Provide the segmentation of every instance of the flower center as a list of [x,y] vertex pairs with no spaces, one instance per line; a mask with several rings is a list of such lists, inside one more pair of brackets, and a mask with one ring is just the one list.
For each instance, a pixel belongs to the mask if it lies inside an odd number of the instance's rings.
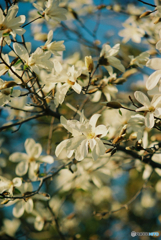
[[34,157],[30,157],[29,160],[29,162],[34,162],[35,160],[35,158]]
[[155,110],[154,106],[150,106],[149,108],[149,112],[154,112]]
[[87,139],[92,139],[96,137],[95,133],[91,133],[93,132],[89,133],[87,136]]
[[75,82],[71,81],[70,81],[68,78],[67,83],[72,86],[76,83]]

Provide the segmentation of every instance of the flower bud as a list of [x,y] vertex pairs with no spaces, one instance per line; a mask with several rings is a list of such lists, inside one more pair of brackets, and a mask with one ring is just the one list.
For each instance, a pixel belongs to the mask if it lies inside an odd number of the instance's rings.
[[88,71],[88,72],[92,72],[94,67],[93,60],[91,56],[86,56],[85,59],[85,66],[87,67]]

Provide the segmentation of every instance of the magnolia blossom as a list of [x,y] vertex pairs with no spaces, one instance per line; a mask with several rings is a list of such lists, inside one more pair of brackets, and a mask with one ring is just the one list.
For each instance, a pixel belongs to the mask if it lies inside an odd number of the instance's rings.
[[67,14],[67,10],[61,7],[59,7],[59,1],[57,0],[48,0],[45,4],[45,11],[40,5],[33,3],[34,7],[38,9],[38,10],[42,12],[42,17],[43,15],[48,22],[50,19],[54,20],[58,22],[61,22],[62,20],[66,20],[66,16],[65,15]]
[[120,44],[116,44],[112,49],[108,44],[104,44],[100,54],[99,64],[104,66],[108,71],[111,71],[111,68],[109,68],[109,64],[110,65],[116,68],[122,72],[126,71],[125,70],[124,66],[122,65],[120,60],[115,57],[118,53],[120,48]]
[[98,119],[100,116],[100,114],[95,114],[89,119],[91,120],[85,120],[84,116],[81,116],[81,117],[80,121],[72,120],[66,120],[62,115],[61,118],[61,122],[64,127],[70,132],[72,133],[73,137],[73,138],[62,141],[56,148],[55,154],[58,156],[64,148],[67,150],[67,157],[71,157],[74,152],[75,152],[75,157],[78,161],[82,160],[87,156],[89,149],[90,148],[92,152],[92,157],[95,161],[101,154],[102,156],[105,152],[105,147],[103,143],[100,139],[102,137],[106,136],[106,135],[108,131],[105,125],[100,125],[96,127],[96,123]]
[[137,101],[141,103],[143,106],[135,110],[138,111],[142,111],[146,113],[145,120],[145,125],[149,128],[153,128],[153,127],[155,123],[155,116],[160,116],[161,114],[161,107],[160,103],[161,99],[161,95],[155,95],[152,100],[151,103],[147,96],[143,93],[139,91],[136,91],[134,94],[135,97]]
[[133,21],[132,24],[129,24],[125,22],[124,24],[121,24],[126,28],[124,29],[120,31],[119,30],[119,34],[122,38],[123,36],[123,43],[125,43],[129,41],[131,38],[133,42],[139,43],[141,42],[141,38],[144,36],[145,32],[142,28],[137,27],[137,26]]
[[40,144],[35,142],[33,139],[29,138],[25,141],[25,147],[27,154],[26,153],[22,153],[16,152],[10,155],[9,160],[13,162],[20,162],[17,166],[15,171],[17,175],[21,176],[25,175],[29,170],[29,178],[33,180],[34,180],[37,178],[37,174],[40,164],[40,162],[50,163],[50,164],[54,162],[54,160],[52,156],[40,156],[41,152],[42,152],[42,148]]
[[[76,93],[80,94],[81,90],[82,90],[82,86],[81,85],[77,83],[77,79],[81,74],[81,70],[76,70],[74,66],[74,64],[71,68],[70,66],[67,72],[64,72],[61,65],[57,63],[56,66],[58,66],[56,74],[57,75],[51,76],[50,81],[57,83],[55,98],[54,97],[55,105],[57,106],[60,104],[62,104],[65,98],[67,92],[71,87]],[[62,83],[64,84],[61,84]]]
[[57,41],[51,42],[53,37],[53,32],[54,31],[50,30],[47,37],[47,40],[44,46],[42,46],[42,48],[44,51],[48,51],[47,50],[54,54],[54,55],[59,56],[61,55],[57,52],[63,51],[65,50],[65,46],[63,45],[64,41],[60,41],[56,42]]
[[31,44],[29,44],[27,45],[28,49],[27,49],[23,46],[21,44],[15,43],[13,45],[14,50],[18,56],[22,59],[26,67],[30,67],[32,71],[33,71],[37,74],[39,74],[40,69],[45,68],[43,69],[50,70],[53,68],[53,63],[50,59],[51,53],[49,52],[45,52],[40,48],[38,47],[35,52],[30,55],[29,54],[30,50],[31,52]]
[[20,187],[22,183],[22,179],[17,177],[12,180],[12,181],[2,176],[0,176],[0,191],[2,194],[5,190],[6,191],[11,195],[13,195],[14,188],[16,187]]
[[9,9],[6,16],[3,13],[2,9],[0,9],[0,38],[2,37],[6,37],[5,40],[10,44],[11,40],[10,42],[9,34],[10,34],[14,37],[16,37],[16,34],[20,35],[20,36],[24,34],[26,30],[20,27],[25,21],[25,16],[23,15],[16,17],[18,10],[19,9],[17,5],[12,5]]
[[145,52],[141,53],[141,54],[134,58],[133,56],[129,56],[130,60],[131,58],[130,65],[136,65],[142,68],[144,67],[149,59],[150,54],[148,52]]

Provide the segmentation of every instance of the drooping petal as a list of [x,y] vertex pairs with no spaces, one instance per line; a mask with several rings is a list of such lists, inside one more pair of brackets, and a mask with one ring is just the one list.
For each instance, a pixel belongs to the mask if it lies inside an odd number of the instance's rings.
[[87,155],[88,153],[88,142],[86,139],[82,141],[81,144],[77,149],[75,153],[75,159],[79,161],[83,160]]
[[146,115],[145,120],[145,125],[149,128],[153,128],[154,124],[154,114],[152,112],[148,112]]
[[58,145],[57,146],[55,151],[55,155],[58,157],[62,150],[65,148],[67,149],[69,147],[70,143],[70,139],[67,139],[63,141]]

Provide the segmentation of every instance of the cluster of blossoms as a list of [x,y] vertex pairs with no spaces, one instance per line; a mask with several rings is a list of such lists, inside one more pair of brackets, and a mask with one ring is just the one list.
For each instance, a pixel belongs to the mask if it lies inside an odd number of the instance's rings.
[[[75,203],[74,216],[71,222],[73,229],[79,227],[81,220],[93,210],[91,206],[97,206],[104,201],[115,199],[111,189],[108,185],[111,180],[123,175],[120,169],[142,171],[143,179],[149,179],[154,169],[160,175],[161,164],[160,143],[160,136],[155,135],[155,129],[161,131],[161,61],[159,57],[150,58],[151,53],[150,49],[135,56],[130,54],[127,58],[123,53],[123,47],[120,43],[112,44],[103,43],[101,48],[97,41],[91,43],[81,38],[83,36],[76,29],[72,29],[71,16],[76,20],[85,31],[91,32],[79,17],[75,9],[81,12],[81,6],[87,13],[109,7],[103,4],[91,9],[87,8],[87,3],[92,5],[92,0],[84,1],[68,1],[50,0],[44,1],[40,0],[33,4],[36,12],[35,18],[25,24],[26,17],[22,15],[17,16],[19,8],[16,4],[9,7],[9,2],[6,10],[0,9],[0,41],[1,45],[0,62],[0,104],[2,112],[2,117],[6,117],[7,121],[3,122],[0,130],[13,129],[13,133],[19,131],[23,123],[45,116],[44,121],[37,123],[42,124],[46,127],[39,127],[38,131],[41,141],[48,138],[47,149],[47,154],[44,154],[44,150],[40,143],[36,143],[34,139],[27,136],[24,144],[25,152],[20,152],[16,150],[11,154],[1,147],[2,158],[0,158],[0,167],[5,167],[8,163],[13,166],[17,162],[14,173],[14,177],[0,169],[0,198],[1,204],[13,204],[13,216],[20,219],[26,211],[28,224],[34,224],[35,229],[39,231],[46,227],[47,222],[51,224],[55,221],[60,237],[64,239],[63,234],[67,234],[70,228],[66,223],[68,218],[66,208],[64,211],[59,195],[55,196],[58,191],[66,196],[66,191],[74,192],[71,198]],[[124,29],[118,33],[123,38],[122,42],[126,43],[131,39],[136,43],[141,43],[143,37],[149,34],[149,41],[154,47],[156,43],[156,50],[161,52],[161,30],[160,23],[161,7],[156,7],[155,11],[159,17],[153,30],[154,22],[140,23],[137,16],[142,14],[142,9],[129,8],[126,13],[135,13],[123,23]],[[67,38],[69,30],[79,38],[80,42],[95,49],[95,57],[90,56],[91,53],[83,52],[81,57],[78,53],[63,60],[62,54],[66,49],[63,41],[54,41],[55,34],[51,28],[62,26]],[[130,95],[131,105],[127,103],[127,97],[125,93],[121,94],[116,85],[123,84],[134,72],[145,67],[155,70],[146,80],[145,85],[141,90],[138,85],[133,94],[136,101]],[[49,33],[39,36],[42,41],[39,46],[34,49],[34,44],[24,41],[25,27],[36,20],[47,24]],[[51,195],[51,199],[48,204],[43,204],[42,200],[50,200],[49,194],[40,192],[42,185],[46,191],[50,190],[47,180],[53,181]],[[54,139],[54,134],[62,130],[62,125],[68,133],[64,140],[58,133]],[[4,221],[3,231],[13,237],[16,230],[9,233],[6,229],[6,224],[11,225],[12,221]],[[75,112],[73,117],[68,120],[70,116],[66,107]],[[80,199],[77,189],[82,189],[85,193]],[[84,105],[89,113],[89,120],[84,115]],[[12,220],[17,230],[21,222]],[[59,215],[62,219],[62,231],[58,223]],[[83,201],[87,194],[91,197],[90,201]],[[69,23],[60,25],[61,21],[69,19]],[[50,129],[48,129],[48,117],[51,117]],[[100,118],[103,124],[96,124]],[[66,158],[70,158],[70,162],[66,163]],[[121,195],[121,187],[117,192]],[[141,160],[140,166],[136,159]],[[78,114],[81,120],[76,120]],[[115,6],[114,11],[120,10]],[[86,210],[81,214],[82,208]],[[90,102],[91,107],[86,107]],[[56,123],[55,118],[61,123]],[[35,187],[39,181],[39,187]],[[144,196],[142,203],[146,201]],[[103,100],[107,101],[104,106]],[[91,35],[95,37],[95,32]],[[76,100],[80,100],[79,105]]]
[[68,131],[72,133],[73,137],[74,138],[64,140],[56,147],[56,151],[55,152],[56,156],[59,156],[63,149],[66,149],[67,153],[67,157],[71,158],[70,157],[75,153],[75,159],[79,161],[84,159],[87,155],[90,148],[92,155],[93,160],[97,160],[99,156],[104,154],[106,149],[104,144],[103,143],[100,138],[105,137],[107,134],[108,130],[106,126],[104,125],[100,125],[96,126],[97,121],[100,116],[100,114],[95,114],[89,119],[91,120],[86,120],[83,114],[82,114],[80,118],[80,121],[74,120],[66,120],[62,115],[61,119],[61,123]]

